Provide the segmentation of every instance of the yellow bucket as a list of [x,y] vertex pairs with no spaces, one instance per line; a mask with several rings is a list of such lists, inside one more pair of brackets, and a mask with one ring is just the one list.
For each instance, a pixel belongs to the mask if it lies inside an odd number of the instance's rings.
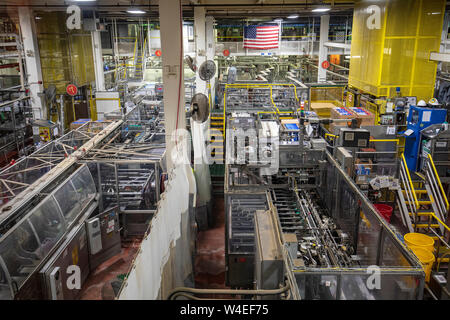
[[433,253],[426,249],[422,248],[414,247],[415,248],[411,248],[414,253],[417,257],[423,266],[426,276],[426,282],[429,282],[431,274],[431,270],[435,260],[435,257]]
[[415,248],[422,248],[428,250],[432,252],[434,251],[434,239],[424,234],[418,233],[406,233],[404,237],[405,242],[408,247],[412,249]]

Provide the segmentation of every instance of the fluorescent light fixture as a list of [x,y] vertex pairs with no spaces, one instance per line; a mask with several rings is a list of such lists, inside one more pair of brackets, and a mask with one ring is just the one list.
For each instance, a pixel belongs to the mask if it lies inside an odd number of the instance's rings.
[[278,22],[276,23],[281,22],[284,20],[280,18],[276,18],[278,19],[274,19],[274,22]]
[[36,16],[35,19],[38,20],[42,19],[42,17],[38,16]]
[[138,8],[129,8],[128,10],[127,8],[127,13],[134,14],[142,14],[146,13],[146,12]]
[[315,8],[317,9],[313,9],[312,12],[326,12],[330,10],[330,8]]
[[286,18],[291,19],[295,19],[299,17],[299,15],[297,15],[293,14],[295,15],[290,15]]

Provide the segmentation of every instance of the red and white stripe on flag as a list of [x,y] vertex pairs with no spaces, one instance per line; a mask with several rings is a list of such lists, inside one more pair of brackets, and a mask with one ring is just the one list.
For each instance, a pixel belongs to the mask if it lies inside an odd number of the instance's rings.
[[275,25],[261,26],[255,26],[253,25],[244,27],[244,48],[251,49],[256,49],[263,50],[267,49],[278,48],[279,44],[279,26]]

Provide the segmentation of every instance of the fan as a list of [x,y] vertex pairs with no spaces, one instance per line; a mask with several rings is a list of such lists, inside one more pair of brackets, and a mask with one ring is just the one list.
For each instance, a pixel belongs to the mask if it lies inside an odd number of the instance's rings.
[[193,97],[191,101],[191,115],[192,119],[198,123],[202,123],[206,121],[208,119],[209,115],[209,103],[208,98],[205,94],[201,93],[196,93]]
[[186,55],[184,60],[187,65],[188,63],[189,68],[194,72],[196,72],[197,68],[197,66],[196,66],[192,57],[188,55]]
[[216,72],[216,67],[214,61],[211,60],[207,60],[201,64],[199,70],[199,76],[201,79],[202,80],[207,81],[211,79],[214,76]]

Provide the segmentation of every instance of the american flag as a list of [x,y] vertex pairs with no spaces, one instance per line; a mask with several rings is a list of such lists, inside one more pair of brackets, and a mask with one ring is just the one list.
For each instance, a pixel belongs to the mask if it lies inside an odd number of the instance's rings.
[[266,49],[278,48],[279,44],[279,25],[250,25],[244,27],[244,48],[265,50]]

